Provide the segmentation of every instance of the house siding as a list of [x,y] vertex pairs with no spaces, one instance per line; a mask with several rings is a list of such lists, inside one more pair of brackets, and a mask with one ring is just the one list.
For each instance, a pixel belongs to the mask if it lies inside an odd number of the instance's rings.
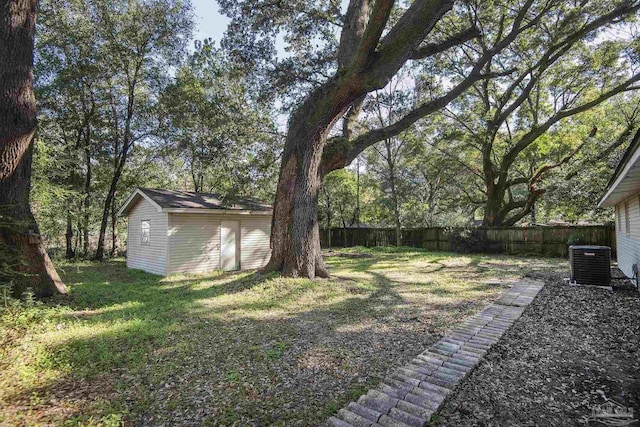
[[220,269],[220,216],[211,214],[198,214],[177,213],[169,215],[169,247],[170,257],[168,274],[177,273],[198,273]]
[[221,228],[221,220],[231,220],[239,221],[240,227],[240,266],[241,270],[256,269],[266,265],[270,257],[270,238],[271,216],[243,215],[227,215],[200,213],[195,214],[183,213],[170,213],[168,229],[169,239],[169,263],[168,274],[181,273],[200,273],[220,269]]
[[[167,213],[159,212],[155,206],[145,199],[141,198],[130,211],[128,216],[127,259],[126,257],[127,267],[146,271],[154,274],[165,275],[167,271]],[[141,221],[150,220],[149,244],[144,246],[141,242]]]
[[640,194],[628,198],[624,201],[615,206],[616,228],[617,258],[618,266],[627,277],[633,277],[633,272],[632,268],[633,264],[640,264]]
[[240,250],[241,258],[241,270],[261,268],[266,265],[270,258],[271,252],[270,246],[271,216],[265,217],[258,217],[243,219],[240,221],[241,231],[241,246]]

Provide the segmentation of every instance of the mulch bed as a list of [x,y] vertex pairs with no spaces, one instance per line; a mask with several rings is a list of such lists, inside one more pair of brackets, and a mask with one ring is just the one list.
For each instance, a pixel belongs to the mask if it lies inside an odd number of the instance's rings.
[[570,287],[564,284],[564,276],[560,274],[534,273],[536,277],[545,280],[547,284],[523,315],[491,350],[483,361],[445,405],[435,423],[442,426],[475,425],[487,426],[540,425],[601,425],[591,418],[593,408],[610,399],[634,410],[636,418],[640,418],[640,294],[622,280],[614,280],[614,292],[591,287]]

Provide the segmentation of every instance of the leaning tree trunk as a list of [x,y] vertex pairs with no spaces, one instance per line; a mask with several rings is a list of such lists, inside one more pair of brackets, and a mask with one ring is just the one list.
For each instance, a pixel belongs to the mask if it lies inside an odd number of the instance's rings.
[[13,295],[20,296],[29,289],[38,297],[52,296],[57,293],[66,293],[66,289],[48,256],[44,244],[39,235],[38,227],[30,208],[30,183],[34,136],[36,129],[36,109],[33,88],[33,53],[35,24],[37,13],[37,0],[12,0],[0,3],[0,92],[0,251],[0,282],[14,281]]
[[103,260],[104,256],[104,246],[106,233],[112,205],[115,201],[116,188],[121,175],[126,160],[127,152],[124,151],[120,160],[116,165],[109,190],[104,205],[96,253],[94,258],[99,261]]
[[318,277],[328,277],[329,273],[322,256],[319,234],[318,215],[318,198],[322,181],[327,172],[321,167],[323,150],[325,146],[328,132],[358,94],[340,86],[339,82],[333,81],[311,93],[291,116],[281,165],[274,206],[271,236],[272,256],[264,271],[279,271],[285,276],[313,278]]

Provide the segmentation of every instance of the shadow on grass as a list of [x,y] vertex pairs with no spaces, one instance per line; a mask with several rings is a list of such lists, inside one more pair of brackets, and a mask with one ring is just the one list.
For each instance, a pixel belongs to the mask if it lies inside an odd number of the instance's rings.
[[[159,395],[149,401],[149,390],[156,390],[177,372],[188,372],[204,364],[211,364],[209,382],[224,382],[227,377],[214,369],[235,366],[235,360],[253,360],[266,370],[269,365],[284,363],[288,342],[295,343],[295,352],[286,363],[295,366],[297,357],[315,348],[325,334],[344,335],[341,341],[347,342],[360,333],[355,330],[336,332],[337,328],[359,324],[368,319],[387,316],[405,302],[394,289],[395,284],[381,273],[366,270],[381,260],[363,259],[358,261],[357,271],[366,271],[372,279],[368,289],[313,305],[309,308],[295,309],[295,302],[308,291],[324,283],[289,278],[282,286],[275,276],[256,273],[230,273],[208,276],[185,276],[165,278],[126,268],[122,261],[97,264],[68,265],[59,269],[64,281],[71,286],[72,292],[65,302],[68,308],[52,314],[50,320],[58,325],[55,338],[45,339],[45,349],[34,362],[34,370],[54,369],[64,373],[54,381],[20,391],[7,397],[9,401],[29,401],[35,395],[54,395],[63,398],[70,384],[90,383],[105,375],[113,377],[113,389],[121,394],[121,399],[108,408],[128,414],[134,424],[146,424],[143,418],[149,407],[166,398]],[[257,319],[250,314],[279,309],[287,311],[286,315]],[[223,296],[230,299],[226,304],[209,306],[207,302]],[[240,295],[248,290],[264,297],[245,300]],[[77,421],[86,421],[91,413],[77,413]],[[258,410],[244,399],[245,411]],[[237,406],[238,402],[231,401],[219,405]],[[276,420],[264,417],[260,422],[269,423]],[[394,332],[377,332],[380,341],[385,340],[380,335]],[[318,420],[327,414],[320,413]],[[327,403],[333,396],[326,396]]]
[[[180,355],[185,360],[197,352],[202,338],[214,341],[221,347],[232,345],[225,356],[273,357],[279,353],[265,347],[265,355],[251,355],[255,350],[278,340],[295,340],[297,324],[305,321],[332,318],[332,328],[346,324],[357,323],[373,314],[384,315],[403,300],[393,291],[392,283],[381,274],[373,273],[374,289],[360,295],[343,298],[338,301],[329,300],[327,304],[273,319],[257,320],[245,314],[287,307],[316,284],[303,280],[286,282],[287,286],[272,289],[274,276],[255,273],[237,273],[209,276],[187,276],[167,279],[138,271],[126,269],[123,262],[71,265],[59,269],[66,284],[71,285],[72,294],[64,301],[70,310],[54,311],[49,320],[58,325],[55,338],[43,338],[46,350],[32,363],[35,370],[57,369],[65,374],[53,382],[24,390],[8,396],[9,400],[27,401],[35,395],[60,394],[79,379],[91,380],[115,372],[142,372],[153,363],[152,382],[161,382],[180,362]],[[222,306],[207,307],[206,302],[220,296],[239,294],[249,290],[263,291],[268,298],[245,300],[239,297]],[[137,393],[125,380],[116,380],[115,388]],[[244,311],[244,316],[225,318],[225,312]],[[227,361],[216,356],[210,364],[222,364]],[[140,394],[133,398],[142,403],[146,399]],[[164,354],[172,354],[178,358],[164,359]],[[140,406],[133,413],[144,410]]]

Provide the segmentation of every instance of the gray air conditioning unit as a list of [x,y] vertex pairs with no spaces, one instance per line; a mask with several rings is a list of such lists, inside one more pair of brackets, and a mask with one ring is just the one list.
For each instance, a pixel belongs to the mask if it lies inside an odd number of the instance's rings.
[[571,273],[570,282],[579,284],[588,285],[610,286],[611,282],[611,271],[610,267],[611,261],[611,249],[606,246],[590,246],[574,245],[569,247],[569,258]]

